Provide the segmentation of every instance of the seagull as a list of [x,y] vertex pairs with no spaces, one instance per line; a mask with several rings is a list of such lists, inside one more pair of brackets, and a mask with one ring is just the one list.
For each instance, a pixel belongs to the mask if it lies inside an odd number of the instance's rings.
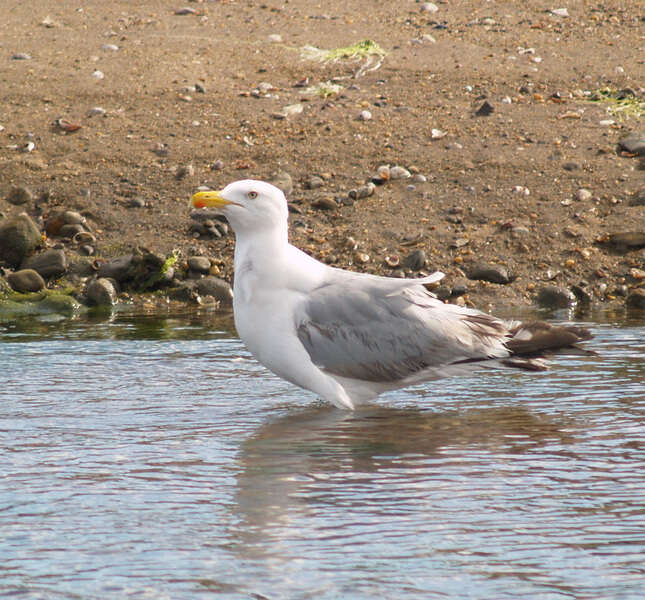
[[444,274],[439,272],[417,279],[390,278],[338,269],[320,262],[288,242],[288,206],[283,192],[271,184],[256,180],[239,180],[218,191],[200,191],[192,196],[191,203],[194,208],[215,208],[225,216],[236,235],[233,298],[234,320],[239,336],[254,357],[279,377],[310,391],[339,408],[353,410],[357,404],[373,400],[381,393],[452,375],[463,375],[482,368],[513,368],[534,371],[545,370],[544,353],[577,344],[592,337],[586,328],[571,326],[557,326],[538,321],[525,323],[503,320],[477,310],[442,302],[425,287],[442,279]]

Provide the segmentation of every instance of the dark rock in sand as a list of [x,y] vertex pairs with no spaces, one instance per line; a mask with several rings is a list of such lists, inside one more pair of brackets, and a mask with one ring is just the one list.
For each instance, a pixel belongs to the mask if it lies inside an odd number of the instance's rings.
[[568,289],[556,286],[549,285],[542,288],[538,291],[537,301],[539,305],[545,308],[557,309],[558,308],[567,308],[576,304],[576,297],[573,292]]
[[41,290],[45,287],[45,282],[39,273],[32,269],[21,269],[8,275],[7,280],[9,284],[14,291],[22,293],[33,292],[37,292]]
[[211,267],[211,260],[204,256],[190,256],[187,261],[190,272],[191,271],[202,274],[209,274]]
[[64,250],[50,249],[40,254],[29,257],[22,263],[22,268],[29,269],[33,269],[39,273],[42,277],[46,278],[57,277],[62,275],[66,272],[68,265],[66,256]]
[[86,295],[88,304],[98,306],[111,306],[117,303],[117,293],[112,281],[106,278],[99,278],[93,280],[89,283],[86,291]]
[[630,293],[627,297],[625,303],[627,307],[638,309],[645,309],[645,288],[637,288]]
[[231,305],[233,298],[233,293],[230,284],[223,280],[213,276],[207,276],[197,281],[196,286],[199,295],[212,297],[219,301],[223,305]]
[[608,243],[620,252],[625,252],[640,249],[645,247],[645,229],[644,231],[622,232],[610,234],[608,241]]
[[645,156],[645,132],[633,132],[617,140],[619,149],[628,152],[637,156]]
[[500,284],[508,284],[514,279],[509,276],[507,268],[496,264],[488,264],[480,263],[473,267],[468,274],[468,278],[472,280],[488,281],[488,282]]
[[135,291],[144,291],[153,289],[161,283],[166,283],[162,271],[165,260],[157,255],[143,248],[137,248],[134,253],[115,258],[100,266],[97,273],[98,277],[112,278],[125,288],[131,289]]
[[19,266],[25,258],[31,254],[42,242],[41,234],[37,226],[28,215],[22,213],[14,217],[0,221],[0,262],[4,262],[13,267]]
[[22,186],[14,186],[10,191],[6,198],[7,202],[17,206],[29,203],[33,200],[33,195],[31,191],[26,187]]
[[427,256],[424,250],[419,249],[414,251],[405,257],[402,262],[402,266],[407,269],[413,271],[419,271],[425,267],[427,263]]
[[478,108],[475,113],[476,116],[488,116],[494,112],[494,108],[492,104],[486,100]]

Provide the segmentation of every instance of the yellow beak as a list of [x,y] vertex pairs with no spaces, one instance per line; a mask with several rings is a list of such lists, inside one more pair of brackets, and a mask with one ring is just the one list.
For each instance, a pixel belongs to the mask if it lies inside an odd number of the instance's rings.
[[193,195],[191,199],[191,205],[195,208],[203,208],[207,207],[212,208],[221,208],[231,204],[236,204],[236,203],[222,198],[219,191],[202,191]]

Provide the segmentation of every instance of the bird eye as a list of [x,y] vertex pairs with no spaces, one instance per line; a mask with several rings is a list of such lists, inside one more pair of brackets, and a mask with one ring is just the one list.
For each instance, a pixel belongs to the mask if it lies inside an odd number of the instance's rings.
[[256,191],[249,191],[247,195],[249,199],[253,200],[257,198],[258,194]]

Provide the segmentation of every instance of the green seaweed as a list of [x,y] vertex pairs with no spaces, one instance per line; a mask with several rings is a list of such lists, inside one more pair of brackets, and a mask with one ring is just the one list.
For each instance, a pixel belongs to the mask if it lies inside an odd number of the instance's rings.
[[626,120],[630,118],[641,118],[645,113],[645,100],[638,98],[635,94],[628,90],[619,90],[609,87],[605,87],[592,92],[588,98],[588,102],[600,103],[608,105],[606,109],[609,114],[621,120]]

